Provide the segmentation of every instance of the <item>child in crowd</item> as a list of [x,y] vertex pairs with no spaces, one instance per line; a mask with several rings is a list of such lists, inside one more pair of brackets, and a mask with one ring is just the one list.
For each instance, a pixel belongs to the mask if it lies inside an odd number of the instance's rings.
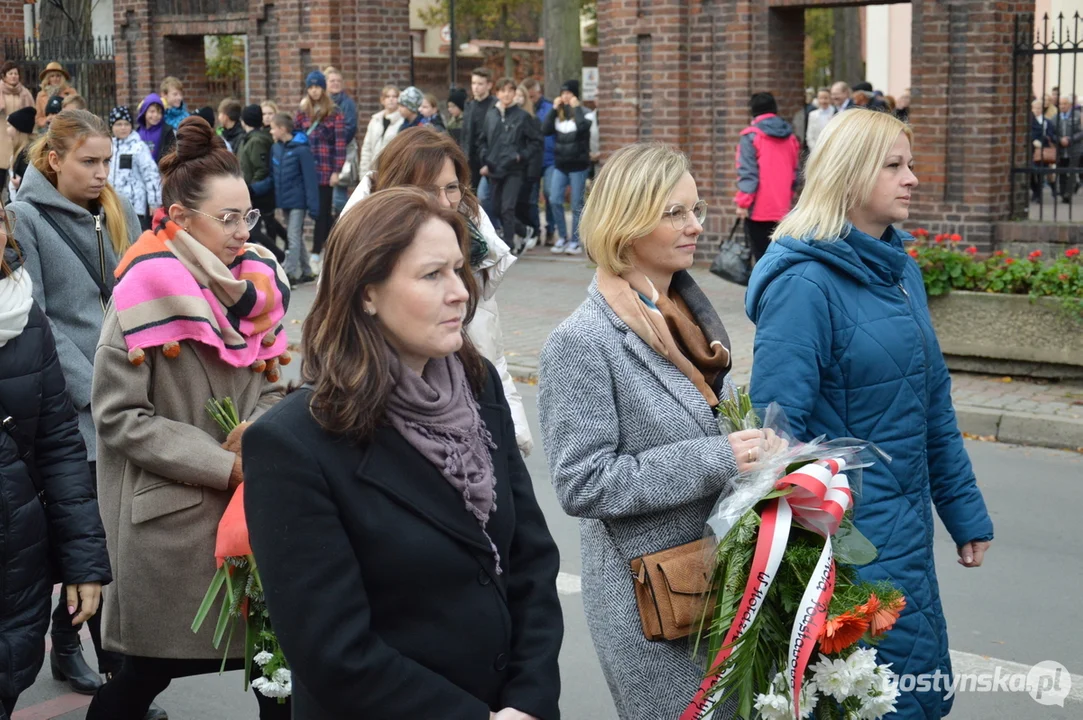
[[226,142],[232,153],[237,154],[242,140],[246,134],[241,124],[242,104],[234,98],[228,98],[219,103],[217,117],[220,128],[219,134]]
[[180,123],[191,114],[188,110],[184,100],[182,84],[178,78],[169,75],[162,82],[160,88],[161,95],[165,101],[165,123],[175,130],[179,127]]
[[150,229],[152,218],[156,209],[161,206],[161,179],[159,171],[146,145],[133,131],[132,115],[126,106],[114,107],[109,116],[113,137],[113,153],[110,165],[109,182],[118,194],[128,199],[138,216],[143,230]]
[[435,129],[442,131],[447,132],[447,129],[439,111],[439,102],[435,95],[430,93],[426,93],[419,108],[420,115],[422,116],[421,125],[430,125]]
[[138,135],[147,146],[155,163],[159,162],[172,150],[176,143],[176,130],[164,123],[164,105],[159,95],[151,92],[140,105],[135,124]]
[[62,110],[77,109],[87,110],[88,108],[86,100],[80,95],[71,95],[63,99],[62,106]]
[[278,113],[272,118],[271,134],[275,142],[272,152],[272,174],[277,207],[288,215],[288,244],[284,269],[292,286],[316,280],[311,268],[308,250],[303,241],[303,232],[305,212],[315,221],[319,210],[318,184],[315,163],[306,133],[299,131],[295,132],[293,119],[288,113]]

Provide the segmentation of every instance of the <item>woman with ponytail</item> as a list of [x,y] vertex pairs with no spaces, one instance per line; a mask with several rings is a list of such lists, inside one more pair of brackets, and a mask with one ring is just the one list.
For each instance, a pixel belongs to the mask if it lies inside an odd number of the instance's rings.
[[[214,626],[208,623],[196,634],[191,625],[214,574],[217,527],[235,489],[242,481],[241,438],[250,423],[284,396],[277,363],[288,361],[283,321],[290,293],[286,275],[269,250],[247,240],[260,215],[254,208],[237,158],[203,118],[192,115],[179,124],[175,149],[161,160],[162,206],[152,226],[123,256],[117,268],[113,302],[108,307],[96,356],[92,399],[99,446],[98,494],[116,581],[102,597],[104,646],[124,654],[123,669],[98,691],[87,713],[88,720],[142,720],[154,698],[176,678],[219,672],[223,653],[213,645]],[[242,423],[227,434],[205,409],[211,399],[232,399]],[[261,719],[290,718],[290,705],[257,693]],[[244,643],[233,643],[226,669],[244,668]],[[244,624],[234,630],[243,638]]]
[[[97,443],[91,411],[93,360],[112,285],[112,274],[118,259],[137,236],[140,222],[128,202],[119,197],[107,181],[112,150],[110,132],[104,121],[85,110],[66,110],[54,116],[46,133],[30,145],[28,166],[18,191],[18,200],[8,205],[8,212],[17,217],[25,271],[32,281],[33,299],[48,318],[70,399],[78,414],[78,426],[87,449],[91,473],[95,472]],[[80,625],[73,625],[73,614],[63,592],[53,615],[50,662],[54,678],[67,681],[75,692],[93,695],[102,681],[83,659],[79,635]],[[99,673],[108,674],[119,670],[120,656],[102,650],[99,614],[88,621],[97,656]]]

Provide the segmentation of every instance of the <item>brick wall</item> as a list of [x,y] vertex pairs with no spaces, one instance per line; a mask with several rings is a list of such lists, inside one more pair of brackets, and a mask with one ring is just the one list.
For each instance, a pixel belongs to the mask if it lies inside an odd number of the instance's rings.
[[342,71],[347,91],[356,98],[379,98],[379,88],[390,81],[405,87],[409,80],[410,61],[409,4],[395,0],[281,0],[277,2],[250,1],[246,12],[224,12],[210,16],[153,16],[150,0],[114,0],[118,101],[133,104],[158,87],[167,74],[182,78],[189,107],[216,106],[220,100],[205,77],[203,34],[242,34],[248,36],[250,102],[271,98],[288,110],[294,109],[304,93],[304,77],[312,70],[332,65]]
[[[603,156],[637,140],[657,140],[676,145],[690,155],[700,193],[712,205],[702,255],[708,258],[721,233],[731,227],[736,176],[734,156],[739,134],[748,123],[747,102],[753,91],[772,91],[784,117],[792,117],[803,101],[804,7],[854,3],[829,0],[598,0],[600,121]],[[911,121],[914,128],[916,171],[921,181],[912,210],[912,226],[922,225],[933,231],[959,231],[981,248],[995,243],[997,223],[1008,218],[1011,197],[1010,152],[1026,144],[1025,105],[1020,104],[1016,137],[1012,139],[1012,24],[1016,15],[1033,13],[1033,0],[941,0],[914,2]],[[1020,87],[1029,87],[1028,64],[1021,62]],[[1026,208],[1025,194],[1018,206]]]
[[20,38],[24,37],[24,0],[0,0],[0,38]]

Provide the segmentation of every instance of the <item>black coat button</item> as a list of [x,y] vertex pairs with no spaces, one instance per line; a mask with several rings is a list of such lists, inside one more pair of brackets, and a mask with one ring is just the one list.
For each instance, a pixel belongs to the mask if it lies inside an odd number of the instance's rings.
[[494,667],[496,671],[501,672],[505,670],[508,666],[508,656],[504,653],[500,653],[495,659],[494,663]]
[[487,572],[483,569],[479,571],[478,576],[478,580],[479,584],[483,586],[487,586],[491,583],[491,579]]

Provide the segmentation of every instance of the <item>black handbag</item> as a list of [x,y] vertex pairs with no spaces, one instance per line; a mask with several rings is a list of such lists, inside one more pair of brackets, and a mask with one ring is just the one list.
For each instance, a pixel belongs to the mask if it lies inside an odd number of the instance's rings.
[[710,267],[710,272],[723,279],[747,287],[752,270],[751,251],[743,233],[739,239],[735,239],[736,232],[742,223],[739,218],[733,226],[727,239],[723,241],[717,254]]

